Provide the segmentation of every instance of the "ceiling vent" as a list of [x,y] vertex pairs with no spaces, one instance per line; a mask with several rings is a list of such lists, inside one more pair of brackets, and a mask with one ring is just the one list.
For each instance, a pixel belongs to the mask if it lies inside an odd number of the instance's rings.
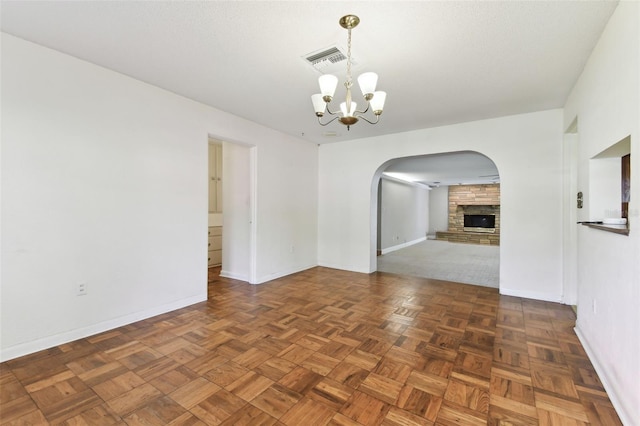
[[[346,70],[346,62],[347,56],[345,51],[341,47],[333,46],[328,48],[316,51],[303,56],[303,59],[316,70],[322,74],[333,73]],[[352,55],[351,61],[353,66],[357,64]]]

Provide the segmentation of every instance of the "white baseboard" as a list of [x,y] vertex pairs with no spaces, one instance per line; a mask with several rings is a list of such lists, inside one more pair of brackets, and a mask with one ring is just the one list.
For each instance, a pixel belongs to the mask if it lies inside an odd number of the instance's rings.
[[296,268],[289,271],[273,273],[274,274],[268,274],[258,278],[256,282],[250,284],[261,284],[286,276],[307,270],[319,265],[312,264],[312,265],[305,266]]
[[367,274],[371,274],[369,273],[376,272],[368,269],[356,268],[357,267],[348,266],[341,264],[336,264],[331,262],[319,261],[317,266],[326,268],[358,273]]
[[505,288],[503,286],[499,286],[499,291],[501,295],[512,296],[524,298],[551,302],[562,303],[562,296],[545,293],[543,293],[513,289]]
[[238,280],[248,282],[250,281],[248,275],[244,274],[239,274],[231,272],[225,270],[221,270],[219,275],[222,277]]
[[408,247],[426,240],[427,238],[426,236],[418,239],[414,240],[401,244],[383,249],[381,251],[382,255]]
[[257,282],[251,282],[247,274],[239,274],[223,270],[222,269],[219,276],[223,277],[247,282],[251,284],[260,284],[279,278],[299,272],[301,272],[317,266],[319,265],[311,265],[298,268],[294,269],[288,272],[284,272],[276,273],[264,276],[258,279]]
[[602,365],[585,336],[577,324],[574,328],[576,334],[587,354],[596,372],[606,391],[608,396],[623,424],[631,426],[637,424],[637,412],[635,418],[631,412],[633,405],[629,402],[629,409],[618,391],[619,387],[612,385],[615,381],[607,374],[607,370]]
[[134,313],[77,329],[65,332],[24,343],[13,346],[0,350],[0,362],[2,362],[50,348],[94,335],[126,325],[188,306],[208,300],[206,292],[202,295],[195,296],[149,309],[144,311]]

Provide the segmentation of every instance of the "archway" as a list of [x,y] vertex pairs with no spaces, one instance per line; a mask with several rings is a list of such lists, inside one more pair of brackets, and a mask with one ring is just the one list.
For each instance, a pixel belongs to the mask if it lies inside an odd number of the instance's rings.
[[459,151],[398,158],[387,161],[378,168],[372,181],[372,237],[374,270],[499,288],[500,190],[499,173],[495,163],[485,155],[474,151]]

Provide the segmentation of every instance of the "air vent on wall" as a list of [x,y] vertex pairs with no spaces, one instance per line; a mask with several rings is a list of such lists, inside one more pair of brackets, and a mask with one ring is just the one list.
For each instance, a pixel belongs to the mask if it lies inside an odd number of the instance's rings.
[[[344,50],[336,46],[333,46],[328,48],[313,52],[303,56],[303,59],[316,70],[324,74],[337,72],[345,69],[347,56]],[[352,55],[352,66],[357,64]]]

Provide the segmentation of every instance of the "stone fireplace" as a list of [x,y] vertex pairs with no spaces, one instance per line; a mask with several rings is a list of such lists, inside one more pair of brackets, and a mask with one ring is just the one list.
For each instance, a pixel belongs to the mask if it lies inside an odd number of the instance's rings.
[[462,185],[450,186],[448,200],[449,205],[448,228],[447,232],[436,232],[436,239],[454,242],[461,242],[478,244],[499,245],[500,225],[500,184],[484,184],[482,185]]

